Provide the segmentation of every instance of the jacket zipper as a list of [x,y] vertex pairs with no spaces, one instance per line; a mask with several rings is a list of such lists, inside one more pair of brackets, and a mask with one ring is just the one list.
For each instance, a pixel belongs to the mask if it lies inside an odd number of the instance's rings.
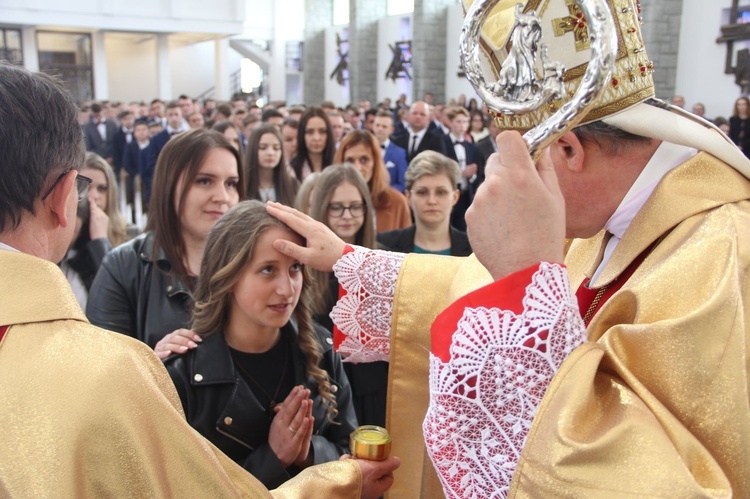
[[230,434],[223,430],[218,426],[217,425],[216,429],[219,433],[227,437],[244,446],[254,452],[254,448],[236,437]]

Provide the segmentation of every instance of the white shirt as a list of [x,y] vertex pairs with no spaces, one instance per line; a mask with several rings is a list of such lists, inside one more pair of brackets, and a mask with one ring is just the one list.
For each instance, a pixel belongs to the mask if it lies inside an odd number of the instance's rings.
[[171,128],[168,124],[166,127],[167,132],[171,135],[174,133],[181,133],[189,130],[189,127],[185,127],[183,122],[180,128],[176,129]]
[[0,243],[0,250],[3,250],[16,252],[20,252],[20,251],[13,247],[8,245],[1,242]]
[[133,129],[128,129],[122,126],[122,130],[125,135],[126,141],[129,144],[133,139]]
[[101,119],[97,125],[97,129],[100,135],[102,140],[105,141],[107,140],[106,125],[106,121],[105,119]]
[[616,210],[607,222],[603,228],[613,235],[608,242],[601,262],[593,276],[590,282],[595,283],[613,254],[616,247],[634,218],[645,204],[661,180],[671,170],[690,159],[699,152],[695,149],[666,142],[662,142],[639,176],[629,190]]
[[[409,142],[407,148],[407,153],[411,154],[412,152],[416,152],[418,149],[420,144],[424,137],[427,132],[427,128],[426,127],[419,132],[415,132],[411,131],[410,133]],[[418,137],[417,138],[415,143],[414,137]]]
[[[460,168],[462,173],[466,167],[466,150],[463,144],[464,142],[464,138],[456,138],[453,134],[449,134],[449,138],[453,144],[454,151]],[[461,179],[461,190],[467,190],[469,185],[467,179],[462,176]]]

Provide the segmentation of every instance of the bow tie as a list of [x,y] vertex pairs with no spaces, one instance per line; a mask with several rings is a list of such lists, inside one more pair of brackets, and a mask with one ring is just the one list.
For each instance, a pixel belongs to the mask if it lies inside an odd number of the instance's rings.
[[464,141],[462,140],[456,140],[454,143],[454,145],[459,145],[463,146],[464,145]]

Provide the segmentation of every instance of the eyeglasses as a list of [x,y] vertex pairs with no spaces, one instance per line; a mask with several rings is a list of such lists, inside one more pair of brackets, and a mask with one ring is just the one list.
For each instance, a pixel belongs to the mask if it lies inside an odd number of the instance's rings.
[[[93,180],[77,173],[76,179],[77,197],[79,202],[85,198],[89,188],[89,186]],[[45,200],[52,192],[61,179],[73,171],[73,169],[69,169],[62,172],[56,179],[47,192],[43,195],[42,200]]]
[[352,217],[359,217],[363,216],[367,208],[365,203],[361,203],[353,204],[349,206],[345,206],[341,204],[336,203],[334,204],[329,204],[327,208],[329,215],[336,218],[342,217],[347,209]]
[[410,189],[410,193],[418,198],[427,199],[434,194],[436,198],[440,199],[444,199],[451,195],[451,191],[444,189],[436,189],[435,191],[431,191],[425,188],[421,188],[423,189],[411,190]]

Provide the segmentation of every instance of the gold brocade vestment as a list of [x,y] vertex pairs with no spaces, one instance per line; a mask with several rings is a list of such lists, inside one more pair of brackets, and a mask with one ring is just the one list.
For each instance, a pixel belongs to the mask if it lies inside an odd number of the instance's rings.
[[[750,497],[750,340],[750,298],[748,294],[750,257],[750,182],[735,170],[704,152],[668,173],[630,225],[593,288],[613,282],[643,251],[655,245],[637,270],[594,316],[587,331],[589,341],[571,354],[554,377],[536,415],[511,484],[510,497]],[[389,497],[435,497],[440,486],[424,450],[420,427],[429,401],[427,392],[429,327],[436,315],[457,298],[491,281],[489,275],[473,257],[466,260],[408,255],[397,282],[391,338],[391,361],[387,423],[394,438],[394,452],[404,460]],[[574,241],[565,259],[574,289],[595,270],[601,256],[602,234],[587,241]]]
[[360,496],[361,472],[355,461],[340,461],[310,468],[270,494],[263,485],[187,425],[175,388],[161,362],[145,344],[119,334],[104,331],[88,323],[60,269],[51,263],[22,253],[0,250],[0,325],[11,325],[0,344],[0,497],[138,497],[356,498]]

